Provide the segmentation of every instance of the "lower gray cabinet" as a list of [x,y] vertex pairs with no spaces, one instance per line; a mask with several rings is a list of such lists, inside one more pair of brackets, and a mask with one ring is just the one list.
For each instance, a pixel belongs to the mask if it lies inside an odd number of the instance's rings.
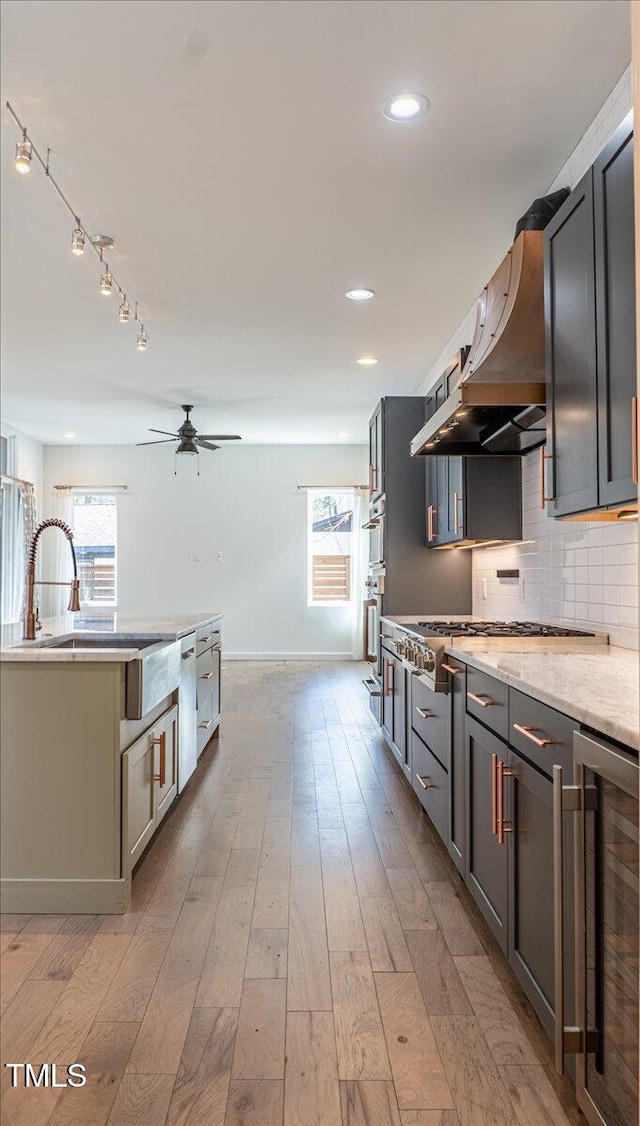
[[407,726],[406,721],[407,699],[407,675],[401,660],[393,655],[387,648],[382,647],[382,705],[381,712],[382,728],[392,751],[405,771],[407,760]]
[[450,808],[450,827],[448,843],[449,853],[460,873],[464,876],[467,860],[466,831],[466,812],[467,796],[465,730],[466,710],[466,667],[452,658],[447,657],[447,671],[450,678],[451,729],[449,756]]
[[[500,771],[507,769],[508,747],[497,737],[468,715],[466,731],[467,818],[466,827],[467,849],[466,882],[471,894],[502,949],[507,952],[508,882],[508,849],[506,844],[510,811],[507,801],[500,812],[497,797]],[[500,835],[498,831],[498,816],[501,811],[503,815]]]
[[411,760],[412,784],[425,811],[445,844],[449,841],[449,777],[442,765],[425,744],[416,732],[411,731]]

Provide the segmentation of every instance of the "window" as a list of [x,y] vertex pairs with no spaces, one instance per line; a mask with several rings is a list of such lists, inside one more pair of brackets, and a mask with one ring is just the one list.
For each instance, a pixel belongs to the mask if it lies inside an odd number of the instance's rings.
[[354,495],[353,490],[310,490],[308,494],[308,605],[336,605],[350,603],[352,598],[352,548]]
[[73,532],[80,584],[80,596],[82,604],[116,605],[117,577],[116,563],[117,555],[117,499],[115,493],[101,492],[82,492],[73,490]]

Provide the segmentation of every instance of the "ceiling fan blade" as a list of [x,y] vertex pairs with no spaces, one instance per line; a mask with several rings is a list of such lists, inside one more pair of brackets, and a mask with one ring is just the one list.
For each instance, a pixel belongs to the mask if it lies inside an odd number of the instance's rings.
[[220,448],[219,446],[197,438],[196,441],[196,446],[215,451]]
[[166,431],[153,428],[148,428],[150,432],[159,433],[171,436],[172,438],[176,438],[179,436],[175,433]]
[[174,438],[169,439],[164,439],[135,444],[138,446],[145,446],[159,444],[164,444],[177,440]]
[[203,434],[197,436],[204,440],[241,440],[241,436],[237,435],[223,434]]

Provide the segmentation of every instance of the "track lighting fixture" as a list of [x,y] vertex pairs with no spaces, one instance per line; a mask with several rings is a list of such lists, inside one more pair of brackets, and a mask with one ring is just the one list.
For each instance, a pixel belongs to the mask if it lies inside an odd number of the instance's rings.
[[113,282],[111,274],[108,267],[107,268],[100,278],[100,293],[106,296],[110,296],[113,288]]
[[85,235],[78,219],[76,218],[77,225],[72,234],[71,249],[73,254],[80,256],[84,254],[85,246]]
[[23,129],[23,137],[22,141],[18,142],[16,146],[15,164],[16,170],[22,174],[26,174],[30,171],[32,156],[32,147],[31,143],[27,138],[26,129]]
[[134,313],[131,303],[127,300],[124,290],[112,273],[108,265],[103,262],[103,251],[113,248],[113,240],[108,236],[101,235],[91,238],[50,170],[50,150],[46,149],[46,160],[40,153],[28,135],[27,130],[20,121],[9,102],[5,105],[23,136],[16,146],[15,163],[16,170],[22,174],[29,173],[34,156],[75,222],[71,238],[71,251],[76,255],[82,255],[87,247],[91,248],[99,259],[102,267],[99,286],[101,295],[110,296],[114,289],[118,292],[122,300],[118,308],[118,318],[121,323],[127,323],[133,319],[138,326],[137,347],[142,351],[148,347],[148,335],[138,315],[136,303]]

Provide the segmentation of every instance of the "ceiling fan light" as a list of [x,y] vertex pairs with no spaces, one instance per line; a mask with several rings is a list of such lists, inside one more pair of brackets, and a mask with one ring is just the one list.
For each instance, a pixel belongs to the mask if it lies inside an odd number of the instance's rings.
[[199,453],[197,445],[194,439],[190,438],[182,438],[176,450],[176,454],[196,455]]

